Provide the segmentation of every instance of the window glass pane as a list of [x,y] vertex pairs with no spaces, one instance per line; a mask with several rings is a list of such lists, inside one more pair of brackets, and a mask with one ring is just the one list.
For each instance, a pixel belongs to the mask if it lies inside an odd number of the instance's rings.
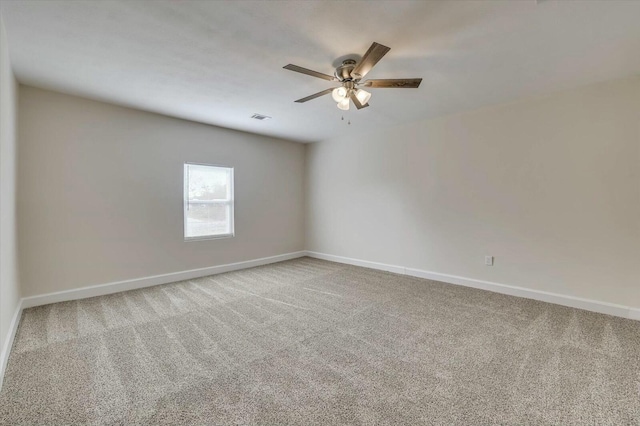
[[186,164],[184,177],[185,181],[184,220],[185,237],[190,238],[233,235],[233,169],[228,167]]
[[226,235],[231,234],[229,215],[229,206],[224,204],[190,203],[188,208],[186,217],[187,223],[187,237],[196,237],[212,235]]
[[196,165],[188,165],[189,171],[188,182],[189,200],[230,200],[230,169],[219,167]]

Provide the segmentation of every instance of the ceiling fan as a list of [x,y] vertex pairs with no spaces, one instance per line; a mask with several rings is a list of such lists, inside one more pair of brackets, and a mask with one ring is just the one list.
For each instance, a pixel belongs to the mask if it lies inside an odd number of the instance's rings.
[[374,42],[367,51],[359,62],[352,59],[345,60],[336,69],[333,76],[311,70],[292,64],[287,64],[284,68],[293,71],[330,81],[340,82],[341,86],[330,88],[295,101],[300,104],[327,94],[331,93],[333,98],[337,103],[338,108],[342,110],[349,110],[351,100],[358,110],[369,106],[368,102],[372,94],[360,87],[383,88],[418,88],[423,78],[387,79],[362,80],[390,49],[390,48],[381,44]]

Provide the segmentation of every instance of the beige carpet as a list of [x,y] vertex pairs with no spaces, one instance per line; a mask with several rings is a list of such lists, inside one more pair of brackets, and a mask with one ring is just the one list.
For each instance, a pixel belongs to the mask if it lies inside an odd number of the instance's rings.
[[10,358],[0,399],[1,424],[345,424],[640,424],[640,323],[510,296],[306,258],[277,264],[119,294],[33,308],[25,310]]

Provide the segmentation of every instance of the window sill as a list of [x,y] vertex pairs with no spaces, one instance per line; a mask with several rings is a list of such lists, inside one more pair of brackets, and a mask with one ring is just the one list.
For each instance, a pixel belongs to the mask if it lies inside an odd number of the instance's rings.
[[184,242],[190,242],[199,241],[212,240],[223,239],[232,238],[236,235],[234,234],[226,234],[222,235],[214,235],[206,236],[190,237],[186,237],[184,238]]

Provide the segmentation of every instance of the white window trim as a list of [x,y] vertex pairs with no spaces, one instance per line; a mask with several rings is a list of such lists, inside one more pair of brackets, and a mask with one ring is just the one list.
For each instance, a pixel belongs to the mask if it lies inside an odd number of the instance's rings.
[[[183,165],[183,233],[184,241],[187,242],[233,238],[235,235],[235,202],[234,179],[234,167],[227,166],[223,165],[191,162],[185,162]],[[214,167],[225,168],[230,170],[230,200],[211,200],[198,202],[198,204],[223,204],[227,205],[232,209],[229,216],[231,233],[227,234],[210,235],[204,236],[187,237],[187,216],[186,214],[189,202],[188,197],[188,169],[187,165],[194,165]]]

